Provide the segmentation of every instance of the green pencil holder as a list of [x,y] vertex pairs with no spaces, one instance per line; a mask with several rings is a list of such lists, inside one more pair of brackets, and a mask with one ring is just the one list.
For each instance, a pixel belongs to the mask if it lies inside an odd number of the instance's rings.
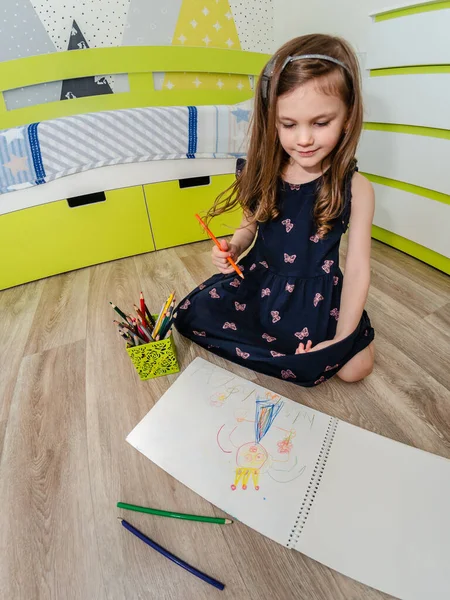
[[177,359],[175,343],[172,335],[165,339],[144,344],[126,349],[137,372],[141,380],[146,380],[179,372],[180,368]]

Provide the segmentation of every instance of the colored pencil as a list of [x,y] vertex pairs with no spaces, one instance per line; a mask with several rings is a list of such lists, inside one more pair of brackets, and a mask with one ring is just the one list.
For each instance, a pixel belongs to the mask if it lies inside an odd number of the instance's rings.
[[144,340],[135,334],[133,334],[133,338],[135,346],[138,346],[144,344],[145,342]]
[[150,325],[151,324],[153,328],[155,324],[155,321],[152,315],[148,309],[146,305],[145,306],[145,312],[147,319]]
[[161,332],[160,337],[160,339],[165,339],[167,336],[172,325],[173,321],[173,317],[172,315],[166,324],[165,324],[164,328]]
[[133,331],[133,327],[129,324],[124,322],[120,322],[116,320],[113,320],[113,322],[121,327],[128,329],[128,330]]
[[127,321],[129,317],[124,313],[115,305],[110,301],[110,303],[112,307],[121,317],[123,319],[126,321]]
[[141,313],[143,313],[145,319],[146,312],[145,308],[146,309],[144,297],[142,290],[140,293],[140,307]]
[[164,339],[165,336],[172,321],[172,314],[175,307],[175,300],[174,298],[170,306],[166,312],[160,327],[159,332],[157,338],[160,339]]
[[143,312],[134,304],[133,306],[136,312],[140,318],[143,322],[144,326],[146,326],[147,322],[146,315],[145,317],[145,312]]
[[188,514],[162,510],[138,506],[121,502],[117,502],[117,507],[122,509],[145,513],[163,517],[167,517],[185,520],[197,521],[224,525],[233,523],[232,520],[225,518],[202,516]]
[[189,572],[194,575],[218,589],[223,590],[225,585],[200,571],[174,555],[138,530],[125,520],[119,517],[123,527],[129,531],[145,543],[164,556]]
[[165,304],[163,304],[157,317],[155,323],[155,325],[152,332],[152,336],[154,339],[156,338],[157,330],[159,326],[159,322],[162,317],[164,309]]
[[138,325],[137,327],[139,336],[147,343],[150,342],[150,337],[146,335],[145,331],[143,330],[142,326]]
[[155,339],[158,334],[162,323],[162,321],[164,316],[174,297],[175,292],[172,292],[166,302],[165,302],[156,322],[154,329],[152,334]]
[[[221,245],[217,239],[204,222],[198,214],[195,214],[195,216],[205,231],[220,250],[223,251]],[[244,279],[244,275],[243,274],[236,263],[231,257],[227,257],[227,259],[230,264],[241,278]]]
[[144,332],[150,341],[152,338],[151,333],[149,329],[148,328],[141,325],[141,327]]

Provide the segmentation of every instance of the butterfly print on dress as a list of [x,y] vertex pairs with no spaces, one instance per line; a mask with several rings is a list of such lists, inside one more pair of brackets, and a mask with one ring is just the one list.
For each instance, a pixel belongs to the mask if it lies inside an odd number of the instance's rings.
[[197,336],[204,337],[206,337],[206,332],[204,331],[200,331],[200,332],[193,330],[193,334]]
[[338,368],[339,365],[337,364],[333,366],[326,366],[325,371],[325,372],[333,370],[337,368]]
[[273,351],[270,351],[270,353],[274,358],[277,357],[282,357],[287,355],[271,350]]
[[201,284],[198,286],[200,290],[201,290],[205,289],[206,285],[202,283],[203,284]]
[[266,341],[270,343],[271,342],[276,341],[276,338],[269,335],[270,334],[264,333],[262,334],[262,338],[266,340]]
[[258,264],[260,264],[266,268],[268,268],[268,263],[265,261],[260,261],[260,263]]
[[314,385],[317,385],[324,382],[325,381],[325,377],[323,376],[322,375],[319,379],[314,382]]
[[181,304],[179,308],[185,310],[189,307],[191,303],[190,302],[187,298],[184,303],[182,305]]
[[290,219],[286,219],[282,221],[282,225],[284,225],[286,229],[287,234],[288,233],[293,229],[294,225],[291,221]]
[[317,307],[320,301],[323,300],[324,300],[324,298],[320,293],[316,293],[314,299],[313,303],[315,307]]
[[244,352],[238,348],[236,346],[236,352],[238,356],[244,359],[245,359],[249,358],[250,354],[246,352]]
[[261,291],[261,296],[262,298],[266,296],[270,296],[271,292],[272,291],[268,288],[266,288]]
[[237,330],[236,324],[232,322],[225,322],[223,326],[223,329],[231,329],[235,331]]
[[309,238],[311,242],[318,243],[320,241],[320,237],[316,234],[315,234]]
[[335,318],[337,322],[339,319],[339,310],[336,308],[335,308],[330,311],[330,316],[336,317]]
[[211,298],[216,299],[220,298],[219,294],[217,292],[216,288],[213,288],[213,289],[209,291],[209,296],[210,294]]
[[307,327],[305,327],[301,332],[297,332],[294,334],[298,339],[302,340],[309,336],[309,331]]
[[246,304],[241,304],[236,301],[235,302],[235,309],[238,311],[244,311],[246,307]]
[[321,268],[327,273],[329,274],[330,272],[330,268],[334,263],[334,261],[332,260],[325,260],[325,261]]
[[239,287],[241,282],[240,281],[239,279],[235,278],[231,283],[230,281],[230,286],[235,287],[235,288]]
[[289,255],[285,253],[284,254],[284,262],[286,263],[290,263],[290,264],[294,263],[295,259],[296,259],[296,255]]
[[291,293],[294,291],[295,285],[296,284],[291,284],[287,283],[285,287],[285,290]]
[[251,271],[255,269],[256,268],[256,264],[254,263],[250,266],[249,270]]
[[337,276],[333,276],[333,285],[335,286],[337,285],[339,281],[339,277]]
[[291,378],[296,379],[296,375],[290,370],[289,369],[287,370],[283,370],[281,371],[281,375],[283,379],[287,379]]
[[278,322],[281,318],[278,311],[271,311],[272,321],[274,323]]

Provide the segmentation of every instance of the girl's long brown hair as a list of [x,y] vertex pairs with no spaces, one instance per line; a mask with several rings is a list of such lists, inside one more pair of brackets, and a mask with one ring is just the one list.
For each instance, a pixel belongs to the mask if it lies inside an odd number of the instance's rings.
[[[298,86],[315,79],[322,93],[337,95],[344,101],[348,110],[346,126],[338,143],[329,156],[329,167],[321,177],[314,213],[318,236],[323,237],[332,229],[332,221],[342,213],[344,202],[344,185],[355,166],[355,154],[362,127],[363,113],[359,65],[354,52],[349,44],[341,38],[319,34],[297,37],[283,45],[274,56],[275,64],[268,88],[267,99],[263,98],[263,83],[262,72],[256,87],[250,133],[250,138],[245,168],[232,185],[217,197],[214,205],[207,214],[208,219],[241,206],[251,222],[264,222],[277,217],[279,213],[276,200],[277,182],[288,161],[289,157],[280,144],[276,127],[277,119],[277,97],[294,91]],[[280,72],[286,57],[305,54],[322,54],[338,59],[346,65],[350,72],[332,62],[320,59],[303,59],[291,62]]]

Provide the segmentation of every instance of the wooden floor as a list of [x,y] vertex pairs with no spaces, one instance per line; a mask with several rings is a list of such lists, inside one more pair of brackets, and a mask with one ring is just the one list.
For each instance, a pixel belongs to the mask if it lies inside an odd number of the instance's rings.
[[[161,557],[125,531],[117,520],[117,501],[203,514],[217,514],[221,512],[164,473],[124,441],[126,436],[169,386],[177,375],[140,383],[112,323],[113,316],[109,300],[128,308],[143,289],[151,306],[158,307],[174,286],[179,298],[213,272],[209,257],[211,245],[206,242],[111,262],[0,292],[0,583],[1,597],[13,600],[190,599],[283,600],[378,600],[389,597],[341,575],[294,551],[289,551],[242,525],[218,527],[134,514],[127,516],[131,522],[169,549],[227,585],[221,593]],[[373,241],[372,282],[367,308],[376,331],[377,352],[374,373],[360,384],[345,384],[336,378],[318,388],[306,389],[248,371],[209,355],[177,335],[176,343],[183,368],[198,354],[301,403],[396,440],[450,458],[450,279],[445,275],[389,247]]]

